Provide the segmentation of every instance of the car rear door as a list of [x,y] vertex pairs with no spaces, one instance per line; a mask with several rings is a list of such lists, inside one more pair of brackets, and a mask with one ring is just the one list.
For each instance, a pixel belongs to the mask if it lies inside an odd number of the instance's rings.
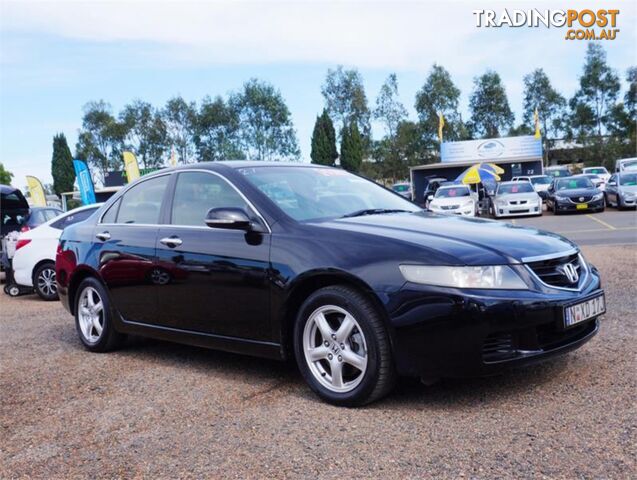
[[170,173],[143,179],[124,193],[102,216],[94,231],[94,240],[96,247],[97,262],[100,274],[108,288],[112,303],[125,320],[151,324],[156,323],[157,305],[154,271],[156,264],[155,242],[159,229],[159,222],[166,197]]
[[210,208],[232,207],[245,209],[250,216],[256,217],[256,212],[242,194],[224,177],[211,171],[200,170],[181,172],[175,175],[172,198],[157,238],[158,274],[157,288],[159,301],[158,320],[161,324],[178,329],[253,340],[271,340],[270,314],[269,265],[270,234],[210,228],[203,222]]

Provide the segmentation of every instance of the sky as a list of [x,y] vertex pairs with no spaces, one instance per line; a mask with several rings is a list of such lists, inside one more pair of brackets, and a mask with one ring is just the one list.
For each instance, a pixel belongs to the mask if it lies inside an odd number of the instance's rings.
[[[26,184],[25,175],[35,175],[45,183],[51,183],[50,165],[53,135],[63,131],[73,152],[85,103],[101,99],[111,104],[115,113],[136,97],[160,107],[175,94],[197,103],[205,96],[227,95],[253,76],[270,82],[280,90],[291,112],[304,161],[309,161],[311,132],[316,118],[325,105],[320,90],[328,69],[341,65],[361,71],[369,103],[372,109],[380,87],[390,73],[397,73],[401,100],[415,121],[414,99],[434,62],[446,68],[461,91],[462,118],[469,118],[468,101],[474,78],[491,68],[501,75],[518,125],[522,120],[523,76],[537,68],[544,68],[556,88],[568,99],[576,92],[588,41],[565,41],[565,28],[477,28],[473,9],[576,9],[619,8],[617,40],[601,42],[607,50],[609,64],[624,78],[627,67],[637,64],[637,10],[635,2],[555,1],[446,1],[442,2],[358,1],[177,1],[40,2],[0,0],[0,162],[15,175],[13,184],[20,187]],[[373,131],[378,137],[383,133],[377,124]]]

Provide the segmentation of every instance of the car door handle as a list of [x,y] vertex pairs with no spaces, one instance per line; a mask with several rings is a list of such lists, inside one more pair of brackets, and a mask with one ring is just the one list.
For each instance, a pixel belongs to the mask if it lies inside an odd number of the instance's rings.
[[104,231],[106,232],[103,232],[96,234],[96,238],[101,239],[99,240],[105,241],[109,240],[111,237],[110,233],[108,231]]
[[181,239],[177,237],[168,237],[160,239],[160,243],[161,243],[171,248],[173,248],[179,246],[183,243]]

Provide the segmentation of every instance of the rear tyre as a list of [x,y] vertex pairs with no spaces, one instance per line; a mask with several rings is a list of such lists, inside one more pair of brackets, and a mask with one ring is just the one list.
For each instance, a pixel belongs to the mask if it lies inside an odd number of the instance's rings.
[[312,390],[324,400],[335,405],[351,407],[365,405],[386,395],[393,387],[396,377],[388,335],[379,312],[365,296],[351,287],[337,285],[323,288],[310,295],[300,308],[295,324],[294,335],[295,356],[301,373]]
[[107,293],[103,285],[94,278],[86,278],[80,284],[77,291],[75,310],[76,330],[81,341],[88,350],[95,352],[106,352],[117,348],[123,341],[125,336],[115,330],[113,323],[113,314]]
[[33,281],[34,289],[40,298],[46,301],[58,300],[55,266],[53,262],[48,262],[39,266],[35,271],[33,275]]

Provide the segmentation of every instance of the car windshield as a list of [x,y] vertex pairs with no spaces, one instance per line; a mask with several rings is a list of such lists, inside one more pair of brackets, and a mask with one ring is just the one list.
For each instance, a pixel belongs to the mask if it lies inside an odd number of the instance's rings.
[[552,181],[551,177],[549,176],[542,176],[538,177],[531,177],[530,180],[533,185],[549,185]]
[[435,194],[435,198],[446,198],[463,197],[470,196],[470,191],[468,187],[445,187],[443,188],[439,188]]
[[573,178],[558,180],[556,184],[556,190],[577,189],[590,188],[594,187],[590,179],[586,177],[576,177]]
[[622,163],[622,168],[625,169],[630,169],[632,170],[637,168],[637,160],[630,160],[632,161],[627,161]]
[[397,192],[405,192],[409,191],[409,185],[407,184],[399,184],[393,186],[393,190]]
[[530,182],[522,181],[521,182],[509,183],[501,184],[498,186],[497,195],[509,194],[522,193],[529,193],[534,192],[534,189]]
[[596,168],[586,168],[584,169],[584,173],[589,174],[606,174],[608,173],[606,169],[604,168],[600,168],[594,167]]
[[420,210],[415,205],[375,183],[340,169],[313,167],[264,167],[242,168],[238,170],[251,183],[255,186],[288,215],[296,220],[301,221],[350,216],[361,214],[384,213],[399,211],[415,212]]
[[620,185],[625,186],[636,186],[637,184],[637,173],[633,174],[624,174],[620,176],[619,181]]

